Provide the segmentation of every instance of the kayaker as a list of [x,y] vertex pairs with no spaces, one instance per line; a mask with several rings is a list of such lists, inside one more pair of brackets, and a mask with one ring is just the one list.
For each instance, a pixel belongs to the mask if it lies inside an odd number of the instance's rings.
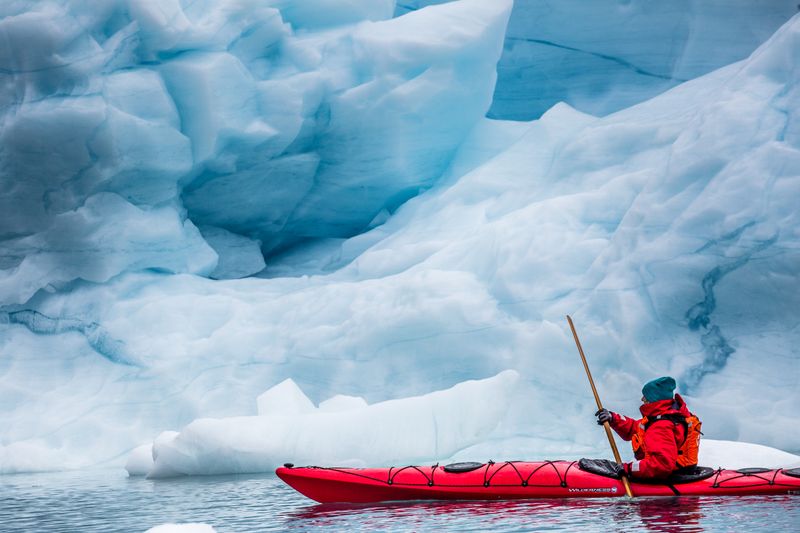
[[697,464],[697,457],[699,449],[700,421],[688,409],[680,394],[675,394],[676,382],[672,377],[661,377],[646,383],[643,387],[640,410],[643,418],[637,420],[603,409],[596,413],[598,425],[603,425],[606,421],[625,441],[631,441],[636,461],[619,465],[620,472],[635,477],[649,479],[665,478],[676,471],[693,469]]

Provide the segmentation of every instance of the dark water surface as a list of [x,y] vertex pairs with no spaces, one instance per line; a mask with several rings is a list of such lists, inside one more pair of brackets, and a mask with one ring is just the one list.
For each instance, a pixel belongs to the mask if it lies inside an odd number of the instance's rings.
[[740,531],[800,531],[800,496],[774,496],[682,498],[541,500],[514,502],[452,502],[348,506],[317,505],[287,487],[275,475],[253,476],[228,476],[152,481],[139,478],[127,478],[123,471],[93,471],[68,473],[0,476],[0,532],[143,532],[151,527],[165,523],[203,522],[212,525],[218,532],[293,531],[317,530],[340,531],[367,530],[414,531],[653,531],[659,532]]

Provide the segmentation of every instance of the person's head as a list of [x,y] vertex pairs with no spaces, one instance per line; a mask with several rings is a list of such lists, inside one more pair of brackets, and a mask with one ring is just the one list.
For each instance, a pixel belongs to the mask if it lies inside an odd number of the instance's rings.
[[676,387],[676,382],[672,377],[667,376],[661,377],[648,382],[642,387],[642,403],[648,403],[674,398],[674,391]]

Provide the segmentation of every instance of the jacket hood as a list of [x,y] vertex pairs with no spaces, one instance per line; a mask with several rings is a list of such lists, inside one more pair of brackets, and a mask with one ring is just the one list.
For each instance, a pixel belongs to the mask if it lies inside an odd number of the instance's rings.
[[674,399],[661,400],[641,405],[640,410],[641,414],[649,418],[660,415],[667,414],[679,414],[685,417],[691,416],[686,404],[682,397],[678,394],[674,394]]

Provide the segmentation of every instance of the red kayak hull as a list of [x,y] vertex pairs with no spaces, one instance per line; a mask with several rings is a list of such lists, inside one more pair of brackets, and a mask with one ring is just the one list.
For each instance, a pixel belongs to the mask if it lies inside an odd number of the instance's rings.
[[[440,465],[358,469],[353,468],[283,467],[277,469],[276,474],[286,483],[305,496],[320,503],[365,503],[420,500],[503,500],[549,498],[624,497],[625,493],[622,481],[581,470],[575,461],[515,462],[488,463],[470,472],[449,473]],[[786,474],[782,469],[751,473],[720,469],[707,479],[674,485],[647,483],[632,481],[631,486],[634,496],[737,496],[763,494],[800,494],[800,478]]]

